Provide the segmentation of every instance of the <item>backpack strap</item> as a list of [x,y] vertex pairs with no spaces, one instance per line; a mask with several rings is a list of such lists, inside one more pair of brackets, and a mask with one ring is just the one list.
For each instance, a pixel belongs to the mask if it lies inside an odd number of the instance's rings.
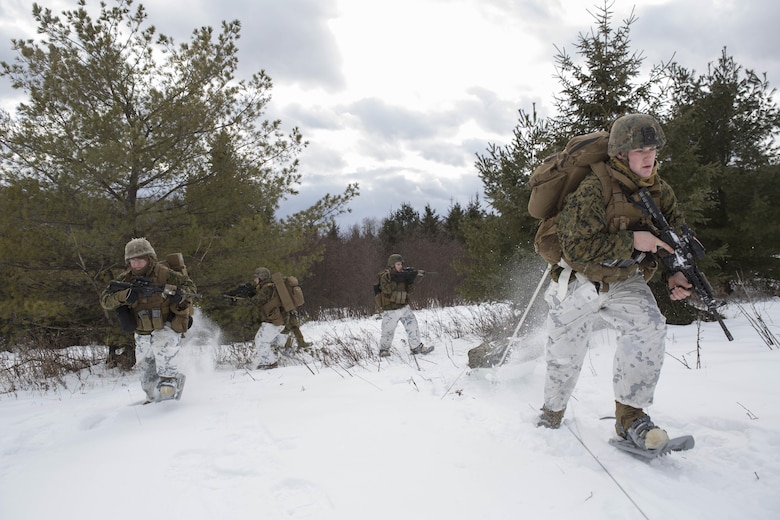
[[628,216],[633,204],[626,196],[623,187],[627,188],[629,192],[634,193],[638,188],[635,182],[621,172],[608,168],[606,163],[602,162],[593,165],[592,168],[594,172],[600,180],[605,197],[605,209],[606,213],[605,218],[607,224],[613,231],[618,230],[627,230],[629,223]]
[[600,180],[602,185],[602,189],[604,196],[604,200],[605,206],[607,206],[613,194],[612,185],[612,176],[609,171],[605,162],[599,162],[591,165],[592,170]]
[[580,272],[575,270],[565,261],[562,257],[558,265],[564,269],[559,275],[558,282],[557,296],[560,302],[566,297],[571,276],[574,275],[580,282],[585,283],[589,282],[588,278]]

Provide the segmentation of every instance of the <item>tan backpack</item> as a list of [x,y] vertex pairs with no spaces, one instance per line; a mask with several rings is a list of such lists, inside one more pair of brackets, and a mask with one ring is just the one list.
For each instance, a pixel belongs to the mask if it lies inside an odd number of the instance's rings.
[[[606,130],[574,137],[569,141],[564,149],[548,157],[532,171],[528,186],[532,190],[527,208],[530,215],[541,220],[534,242],[535,251],[550,264],[557,264],[561,258],[561,249],[557,235],[558,214],[563,207],[566,196],[577,188],[582,181],[592,170],[591,165],[606,162],[609,158],[607,151],[609,134]],[[605,204],[611,192],[609,176],[604,168],[603,175],[596,171],[601,180],[605,195]]]
[[274,284],[280,300],[282,308],[287,312],[291,312],[305,304],[303,292],[296,277],[292,276],[282,276],[282,274],[277,272],[272,274],[271,278]]

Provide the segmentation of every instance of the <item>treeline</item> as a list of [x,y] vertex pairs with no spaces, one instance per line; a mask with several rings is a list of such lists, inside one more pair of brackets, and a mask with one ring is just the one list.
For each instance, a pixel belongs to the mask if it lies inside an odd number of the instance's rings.
[[306,280],[307,310],[313,317],[334,317],[375,313],[372,287],[391,254],[401,253],[406,265],[427,273],[415,286],[412,305],[421,306],[437,305],[446,306],[464,302],[460,289],[463,283],[463,273],[455,267],[467,264],[462,227],[485,216],[476,199],[465,208],[455,202],[444,216],[440,216],[427,205],[421,215],[407,203],[402,204],[401,208],[380,221],[376,219],[369,219],[343,230],[335,225],[319,240],[325,251],[323,258],[312,266],[310,278]]
[[[373,312],[372,284],[391,253],[401,253],[409,265],[429,272],[414,292],[419,305],[523,299],[538,280],[542,263],[532,246],[538,222],[527,214],[528,179],[535,165],[574,135],[607,128],[621,114],[638,111],[652,114],[661,122],[669,143],[659,154],[662,176],[671,183],[688,220],[709,252],[701,267],[721,295],[727,295],[736,279],[770,285],[780,278],[780,195],[779,112],[768,79],[737,64],[725,49],[703,75],[670,60],[642,74],[642,53],[630,48],[631,16],[615,28],[607,2],[596,12],[594,29],[576,40],[576,57],[561,51],[554,57],[562,90],[554,96],[555,115],[544,119],[523,108],[507,144],[491,144],[476,159],[475,172],[483,182],[484,200],[453,205],[445,216],[406,204],[387,217],[340,230],[334,223],[359,193],[358,185],[346,185],[342,193],[325,195],[311,207],[282,220],[275,215],[281,199],[297,195],[298,158],[308,144],[297,129],[284,133],[280,121],[266,118],[272,82],[261,70],[248,80],[237,81],[239,21],[224,23],[219,34],[207,27],[195,31],[190,42],[178,46],[147,23],[145,10],[117,1],[115,8],[103,4],[100,17],[90,18],[82,7],[60,19],[34,4],[39,39],[11,41],[17,57],[12,63],[0,62],[0,75],[25,97],[13,114],[0,114],[0,349],[22,345],[61,346],[95,343],[117,346],[132,345],[132,336],[120,334],[114,316],[99,309],[98,295],[124,268],[123,247],[131,237],[149,237],[159,256],[181,251],[203,298],[199,307],[227,333],[227,340],[249,339],[257,327],[250,308],[221,298],[222,292],[247,280],[258,265],[299,278],[306,294],[305,312],[314,317]],[[686,323],[698,316],[694,306],[670,303],[659,275],[651,283],[670,323]]]

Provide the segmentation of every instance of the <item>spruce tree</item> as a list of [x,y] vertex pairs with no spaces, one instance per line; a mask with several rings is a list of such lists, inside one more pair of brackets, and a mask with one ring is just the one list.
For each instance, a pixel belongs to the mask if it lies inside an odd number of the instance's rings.
[[[506,298],[521,299],[518,293],[527,290],[523,277],[517,275],[524,269],[535,270],[539,261],[533,253],[533,239],[538,222],[527,214],[527,205],[530,194],[527,185],[531,172],[548,155],[562,148],[572,136],[599,130],[608,130],[615,119],[627,112],[641,111],[656,114],[663,92],[660,84],[666,65],[654,66],[649,78],[642,82],[638,80],[644,59],[641,53],[630,49],[630,26],[637,21],[633,13],[614,29],[611,4],[605,1],[592,16],[596,25],[587,33],[580,33],[575,44],[576,56],[570,55],[564,48],[556,47],[556,74],[562,90],[552,98],[557,113],[551,118],[539,118],[533,106],[530,113],[521,109],[511,140],[507,145],[490,144],[486,154],[478,156],[476,166],[483,183],[486,200],[494,212],[492,217],[473,227],[466,234],[469,265],[467,294],[471,298]],[[498,280],[515,280],[519,282],[496,284]]]
[[[780,252],[780,207],[776,202],[780,197],[780,185],[777,181],[780,166],[777,139],[780,134],[780,111],[774,101],[775,89],[771,88],[766,78],[737,64],[724,48],[718,60],[708,66],[708,73],[700,74],[675,64],[670,75],[672,81],[670,123],[675,154],[665,170],[675,188],[686,185],[696,175],[703,177],[696,190],[678,190],[683,198],[692,193],[705,201],[704,209],[694,217],[704,225],[696,227],[701,240],[714,254],[722,273],[716,278],[721,281],[725,290],[729,290],[728,280],[762,277],[778,278],[780,274],[777,257]],[[693,166],[680,160],[680,152],[693,156]]]

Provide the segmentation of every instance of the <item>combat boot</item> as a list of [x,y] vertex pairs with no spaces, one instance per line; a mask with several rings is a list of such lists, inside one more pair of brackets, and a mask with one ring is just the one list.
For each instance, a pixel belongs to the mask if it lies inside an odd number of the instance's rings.
[[171,378],[162,378],[158,387],[160,397],[160,401],[168,400],[173,398],[176,392],[175,379]]
[[650,450],[661,448],[669,441],[669,437],[666,431],[656,426],[651,419],[642,409],[623,404],[616,401],[616,423],[615,427],[617,435],[625,440],[629,440],[639,448]]
[[656,426],[652,421],[648,415],[644,415],[643,417],[634,421],[629,428],[625,429],[618,423],[616,423],[616,429],[619,436],[626,440],[629,440],[641,449],[652,450],[663,448],[670,439],[666,431]]
[[411,353],[415,355],[420,354],[427,354],[433,351],[435,347],[433,346],[426,347],[421,343],[416,347],[411,349]]
[[157,385],[157,392],[159,396],[159,401],[174,399],[178,400],[181,396],[186,378],[185,378],[184,374],[179,373],[174,377],[161,377],[159,382]]
[[555,411],[551,410],[544,405],[543,406],[537,423],[537,427],[544,427],[552,429],[558,429],[562,422],[566,410],[565,406],[561,411]]

